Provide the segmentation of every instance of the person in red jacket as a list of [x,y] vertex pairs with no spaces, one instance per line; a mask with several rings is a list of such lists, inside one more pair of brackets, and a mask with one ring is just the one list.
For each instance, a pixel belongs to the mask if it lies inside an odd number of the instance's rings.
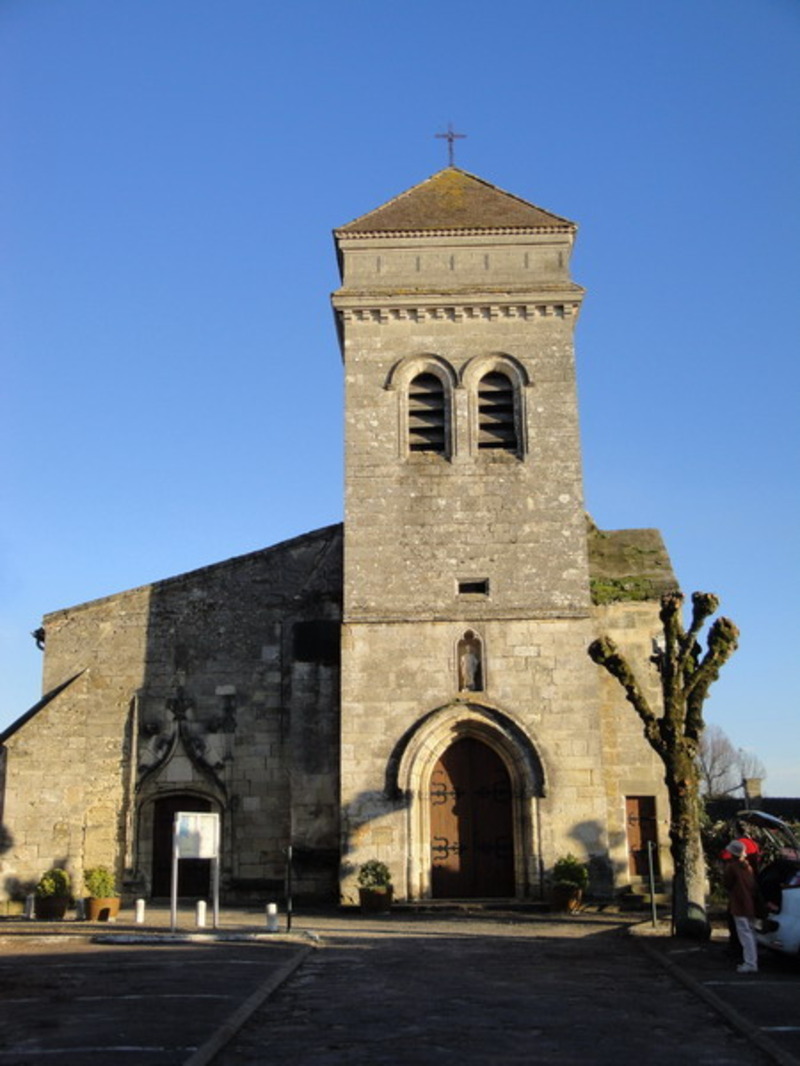
[[753,923],[756,913],[756,885],[754,873],[748,859],[746,848],[742,840],[733,840],[727,846],[726,850],[730,856],[726,862],[723,874],[723,883],[728,894],[729,908],[743,952],[743,962],[736,967],[739,973],[756,973],[758,969],[758,955]]
[[[738,824],[737,831],[737,839],[744,845],[747,859],[753,869],[754,873],[758,873],[758,867],[760,859],[760,848],[756,841],[749,837],[742,826]],[[727,846],[721,853],[720,857],[724,861],[732,857]]]

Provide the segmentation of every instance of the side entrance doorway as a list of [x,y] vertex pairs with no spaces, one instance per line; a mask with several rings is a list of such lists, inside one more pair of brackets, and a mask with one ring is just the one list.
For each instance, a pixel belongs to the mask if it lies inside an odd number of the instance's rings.
[[656,805],[655,796],[627,796],[625,800],[626,804],[626,819],[629,859],[629,876],[637,878],[647,878],[649,874],[648,853],[648,844],[653,843],[654,875],[657,879],[660,875],[657,830]]
[[[212,809],[212,802],[192,794],[172,794],[155,800],[153,814],[152,897],[169,897],[171,893],[171,877],[174,816],[176,812],[206,812]],[[208,898],[210,893],[211,859],[182,859],[178,865],[178,893],[179,897]]]
[[435,765],[430,780],[431,889],[433,898],[484,898],[513,896],[515,891],[512,798],[510,776],[503,761],[491,747],[472,737],[465,737],[455,742],[444,752]]

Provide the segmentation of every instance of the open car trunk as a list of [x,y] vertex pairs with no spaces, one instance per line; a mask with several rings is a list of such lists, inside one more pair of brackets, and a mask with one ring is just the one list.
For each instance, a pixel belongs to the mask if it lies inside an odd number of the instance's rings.
[[791,827],[776,817],[757,810],[746,810],[736,815],[737,822],[760,847],[757,880],[768,914],[757,923],[757,940],[767,948],[794,955],[800,954],[800,845]]

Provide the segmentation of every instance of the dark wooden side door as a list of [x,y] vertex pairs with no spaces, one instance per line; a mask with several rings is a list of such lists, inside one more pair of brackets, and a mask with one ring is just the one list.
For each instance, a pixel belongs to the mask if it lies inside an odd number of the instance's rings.
[[[649,876],[648,855],[648,842],[658,845],[655,796],[627,796],[626,801],[626,817],[629,859],[629,876],[645,878]],[[656,845],[653,851],[655,877],[660,875],[658,849]]]
[[435,766],[430,783],[431,879],[433,898],[474,898],[505,897],[514,896],[514,865],[511,786],[509,775],[500,757],[489,747],[475,738],[462,738],[446,750]]
[[[156,800],[154,805],[152,895],[156,897],[169,897],[171,893],[171,870],[174,815],[178,812],[203,812],[211,810],[211,802],[190,794],[173,794]],[[211,859],[181,859],[178,865],[178,895],[182,897],[208,898],[210,891]]]

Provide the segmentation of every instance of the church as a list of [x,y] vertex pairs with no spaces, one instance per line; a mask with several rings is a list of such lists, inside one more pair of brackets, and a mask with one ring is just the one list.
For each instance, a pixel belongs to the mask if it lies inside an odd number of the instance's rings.
[[[19,898],[50,866],[65,866],[80,886],[84,869],[101,864],[115,868],[128,898],[169,895],[173,817],[180,810],[220,814],[222,900],[253,904],[281,893],[290,849],[297,898],[354,903],[359,864],[375,857],[390,866],[396,899],[544,899],[555,861],[570,853],[589,864],[592,894],[605,899],[645,878],[650,842],[662,877],[669,879],[669,815],[662,770],[618,684],[590,660],[586,648],[600,634],[610,634],[644,673],[659,631],[659,597],[677,584],[657,529],[600,531],[586,514],[583,497],[573,333],[584,293],[569,272],[577,225],[451,165],[395,198],[333,231],[342,283],[332,297],[344,372],[345,521],[241,557],[46,615],[39,634],[44,650],[43,698],[0,735],[0,812],[6,849],[0,858],[1,898]],[[182,860],[180,895],[208,893],[208,861]],[[654,667],[648,674],[649,694],[657,706],[659,687]]]

